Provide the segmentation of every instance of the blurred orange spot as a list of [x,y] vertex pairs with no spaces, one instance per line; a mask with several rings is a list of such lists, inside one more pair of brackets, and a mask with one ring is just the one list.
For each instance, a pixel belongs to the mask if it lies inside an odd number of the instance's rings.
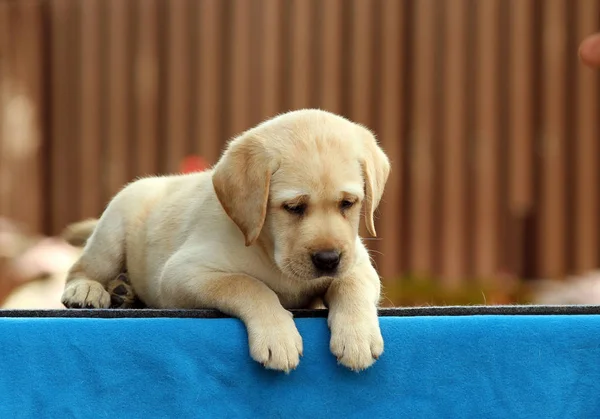
[[180,166],[180,172],[185,174],[190,173],[197,172],[201,172],[207,169],[208,165],[202,157],[198,156],[189,156],[184,158]]
[[600,34],[595,34],[588,37],[580,44],[579,53],[580,58],[582,62],[586,65],[590,67],[596,68],[600,68]]

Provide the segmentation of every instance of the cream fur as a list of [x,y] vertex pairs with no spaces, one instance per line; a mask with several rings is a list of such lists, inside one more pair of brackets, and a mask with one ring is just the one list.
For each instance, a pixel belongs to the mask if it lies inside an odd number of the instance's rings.
[[[87,243],[81,257],[70,271],[63,297],[66,306],[108,308],[111,300],[105,289],[107,283],[125,266],[135,291],[146,305],[158,308],[214,308],[241,319],[247,327],[251,357],[269,368],[288,371],[297,367],[302,351],[302,341],[288,309],[309,307],[321,297],[329,309],[328,321],[331,331],[330,348],[340,363],[354,370],[362,370],[370,366],[384,350],[376,308],[380,298],[380,281],[358,233],[361,205],[369,232],[374,234],[373,213],[379,203],[390,169],[389,161],[368,129],[339,116],[321,110],[299,110],[280,115],[247,131],[232,141],[214,168],[201,173],[140,179],[126,186],[108,205]],[[315,272],[310,256],[314,251],[337,249],[343,255],[337,273],[324,277]],[[301,216],[289,213],[284,205],[306,204],[306,213]],[[342,199],[355,203],[350,209],[340,209]]]

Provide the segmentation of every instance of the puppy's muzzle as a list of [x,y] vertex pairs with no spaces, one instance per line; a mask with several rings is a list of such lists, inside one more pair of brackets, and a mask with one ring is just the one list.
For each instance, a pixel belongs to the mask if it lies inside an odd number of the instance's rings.
[[327,250],[325,251],[320,251],[312,254],[311,256],[312,262],[315,268],[320,272],[325,274],[329,274],[334,273],[337,269],[340,263],[341,255],[339,251],[333,250]]

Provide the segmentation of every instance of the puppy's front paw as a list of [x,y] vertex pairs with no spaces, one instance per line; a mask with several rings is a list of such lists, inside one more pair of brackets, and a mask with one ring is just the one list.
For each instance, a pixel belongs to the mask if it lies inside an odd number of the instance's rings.
[[111,302],[109,294],[100,283],[87,279],[75,279],[66,283],[66,286],[62,296],[62,303],[68,308],[109,308]]
[[331,331],[330,350],[337,357],[338,362],[352,370],[357,372],[365,369],[371,366],[379,357],[383,352],[384,344],[376,314],[372,314],[360,316],[346,316],[339,314],[334,317],[329,319],[329,323]]
[[248,324],[248,332],[250,352],[253,359],[262,364],[268,369],[283,371],[287,373],[296,368],[302,355],[303,347],[302,339],[296,327],[290,312],[286,311],[282,314],[266,319],[262,318],[256,319]]

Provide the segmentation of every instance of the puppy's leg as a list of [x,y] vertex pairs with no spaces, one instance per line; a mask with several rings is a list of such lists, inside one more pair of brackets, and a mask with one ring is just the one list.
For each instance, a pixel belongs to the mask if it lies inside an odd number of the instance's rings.
[[307,307],[307,309],[325,309],[327,308],[324,302],[322,297],[316,297],[311,301]]
[[241,319],[246,326],[251,357],[269,369],[279,370],[287,372],[296,368],[303,349],[302,339],[295,325],[292,314],[283,308],[276,294],[261,281],[245,275],[210,273],[199,274],[195,269],[185,269],[181,265],[163,276],[161,287],[160,306],[167,308],[195,308],[216,309],[224,313]]
[[120,273],[124,258],[124,231],[120,218],[108,209],[100,220],[93,233],[88,240],[80,258],[71,268],[68,274],[62,298],[63,304],[69,308],[109,308],[111,303],[110,295],[106,290],[106,284]]
[[337,357],[339,362],[354,371],[364,370],[373,364],[378,357],[383,353],[384,345],[380,329],[377,308],[380,296],[380,284],[378,275],[372,266],[367,261],[348,275],[333,280],[326,294],[325,299],[329,309],[328,322],[331,332],[330,348],[333,354]]

